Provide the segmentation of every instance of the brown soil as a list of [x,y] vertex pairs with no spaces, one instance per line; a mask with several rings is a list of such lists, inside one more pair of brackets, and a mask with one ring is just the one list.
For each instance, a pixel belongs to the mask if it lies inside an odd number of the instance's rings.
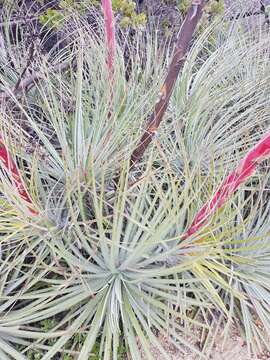
[[[249,356],[247,346],[245,342],[241,337],[236,330],[232,330],[230,334],[225,341],[221,334],[217,336],[213,345],[209,351],[205,353],[207,359],[212,360],[270,360],[270,351],[265,350],[256,356]],[[187,351],[187,354],[185,355],[172,345],[170,343],[165,337],[159,335],[159,340],[169,356],[171,360],[201,360],[202,358],[198,355],[194,355],[191,351]],[[155,360],[164,360],[164,356],[160,353],[158,349],[153,346],[151,350],[153,356]],[[142,352],[141,360],[147,360],[147,358]],[[269,340],[270,343],[270,337]]]

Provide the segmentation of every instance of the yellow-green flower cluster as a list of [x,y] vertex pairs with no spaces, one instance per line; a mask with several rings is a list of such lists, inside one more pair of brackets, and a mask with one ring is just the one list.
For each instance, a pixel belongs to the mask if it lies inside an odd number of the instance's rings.
[[136,11],[136,4],[134,1],[126,0],[112,0],[112,4],[114,12],[119,12],[122,16],[122,18],[120,22],[120,25],[125,28],[129,26],[134,27],[144,26],[146,22],[146,15],[143,13],[137,14]]
[[[59,9],[54,9],[50,8],[45,11],[39,18],[42,25],[45,25],[49,28],[59,28],[63,23],[65,19],[70,12],[75,10],[83,15],[86,10],[88,5],[96,6],[100,6],[100,0],[85,0],[78,2],[75,0],[63,0],[59,2]],[[143,13],[137,14],[136,9],[136,2],[129,0],[112,0],[113,10],[121,16],[120,25],[124,28],[129,27],[137,28],[145,25],[146,21],[146,15]]]

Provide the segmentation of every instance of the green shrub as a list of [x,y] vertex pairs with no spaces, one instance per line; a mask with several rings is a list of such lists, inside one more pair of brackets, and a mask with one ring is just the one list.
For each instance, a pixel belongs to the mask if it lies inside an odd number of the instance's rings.
[[60,28],[63,23],[65,19],[65,15],[61,12],[58,10],[53,9],[49,8],[43,14],[39,16],[39,20],[42,25],[46,25],[49,28]]
[[60,9],[57,9],[49,8],[43,13],[39,16],[39,20],[42,25],[46,25],[49,28],[61,28],[63,25],[66,19],[71,16],[74,12],[74,11],[79,14],[83,14],[86,12],[87,8],[87,3],[86,1],[78,2],[75,0],[60,0],[59,5]]
[[114,0],[112,1],[113,9],[115,12],[119,12],[122,16],[122,18],[120,22],[120,25],[125,28],[125,27],[130,26],[137,28],[136,27],[145,25],[146,21],[146,15],[143,13],[137,14],[136,11],[136,4],[134,1],[126,0]]
[[[222,15],[224,12],[224,0],[211,0],[213,1],[209,1],[205,8],[205,18],[214,17],[218,15]],[[191,0],[179,0],[178,3],[178,7],[181,13],[186,14],[192,2]]]

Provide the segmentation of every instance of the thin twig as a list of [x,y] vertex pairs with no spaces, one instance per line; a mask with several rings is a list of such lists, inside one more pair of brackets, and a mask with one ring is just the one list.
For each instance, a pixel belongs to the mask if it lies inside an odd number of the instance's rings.
[[28,17],[17,18],[11,19],[6,21],[0,22],[0,28],[5,26],[6,25],[10,26],[24,24],[35,21],[39,19],[39,16],[34,16],[27,18]]
[[[9,99],[10,99],[15,96],[26,91],[29,86],[42,79],[44,79],[44,75],[42,72],[38,71],[30,75],[23,80],[22,80],[17,88],[14,87],[7,90],[1,93],[0,94],[0,103]],[[59,64],[53,67],[52,67],[51,71],[54,72],[62,72],[64,71],[71,66],[72,66],[72,62],[68,61]]]
[[14,92],[16,92],[26,72],[30,66],[33,60],[34,53],[35,47],[34,48],[34,43],[33,38],[30,46],[28,59],[26,65],[19,78],[14,88]]

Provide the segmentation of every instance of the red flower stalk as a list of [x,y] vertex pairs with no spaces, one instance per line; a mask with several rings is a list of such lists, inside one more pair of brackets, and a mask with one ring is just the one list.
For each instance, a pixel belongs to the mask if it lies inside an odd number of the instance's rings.
[[25,201],[31,206],[28,206],[28,207],[32,214],[36,215],[38,214],[32,207],[33,203],[27,191],[23,181],[21,177],[16,164],[9,153],[6,146],[3,141],[3,140],[0,134],[0,160],[3,166],[9,175],[10,175],[11,181],[15,186],[21,198]]
[[111,83],[113,82],[114,74],[114,67],[116,48],[115,29],[114,20],[114,16],[112,8],[112,4],[111,0],[102,0],[102,5],[104,13],[105,29],[106,40],[107,50],[107,63],[109,74],[109,78]]
[[207,202],[200,210],[194,219],[191,225],[187,231],[184,235],[184,239],[185,239],[197,232],[206,222],[216,209],[219,209],[236,190],[243,183],[256,171],[257,165],[263,161],[270,153],[270,131],[266,136],[261,139],[248,153],[242,160],[239,165],[234,171],[230,173],[222,184],[221,184],[211,200],[207,201]]

